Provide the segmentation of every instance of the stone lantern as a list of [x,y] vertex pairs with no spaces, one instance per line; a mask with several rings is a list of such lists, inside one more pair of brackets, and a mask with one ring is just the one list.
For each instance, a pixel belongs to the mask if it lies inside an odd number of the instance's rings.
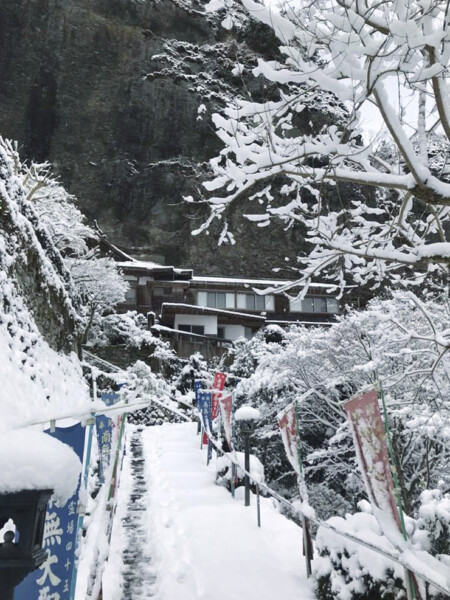
[[54,490],[27,490],[15,493],[0,494],[0,528],[4,527],[8,520],[12,518],[17,532],[7,531],[0,542],[0,588],[2,600],[13,600],[14,588],[31,572],[41,565],[46,560],[46,551],[42,547],[47,503]]

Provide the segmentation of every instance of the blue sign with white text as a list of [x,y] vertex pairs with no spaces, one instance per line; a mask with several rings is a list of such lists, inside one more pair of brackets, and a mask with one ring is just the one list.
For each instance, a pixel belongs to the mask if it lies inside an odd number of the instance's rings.
[[[47,550],[47,559],[39,568],[27,576],[20,585],[16,587],[13,600],[70,600],[71,586],[71,581],[74,570],[75,555],[77,540],[78,507],[80,480],[76,491],[64,507],[60,507],[52,497],[48,503],[44,531],[43,547]],[[71,447],[83,462],[85,439],[85,428],[79,424],[66,428],[56,428],[54,432],[47,431],[45,432]]]
[[[113,420],[105,415],[99,414],[96,417],[96,427],[99,456],[99,482],[100,484],[104,483],[106,471],[109,465],[110,459],[112,440]],[[107,406],[111,406],[120,400],[120,395],[116,393],[112,393],[108,394],[102,394],[101,399]]]
[[195,380],[194,384],[195,400],[195,405],[199,406],[198,405],[198,398],[199,390],[201,389],[202,385],[202,381],[200,380]]
[[212,431],[211,408],[211,398],[212,394],[208,391],[198,391],[198,407],[201,417],[203,428],[205,431],[210,432]]

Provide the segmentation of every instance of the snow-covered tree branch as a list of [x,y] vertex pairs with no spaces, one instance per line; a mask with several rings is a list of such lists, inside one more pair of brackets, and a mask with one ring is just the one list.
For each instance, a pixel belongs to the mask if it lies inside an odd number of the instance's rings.
[[7,140],[1,140],[0,142],[14,162],[15,175],[23,187],[27,199],[33,206],[39,219],[40,226],[45,229],[54,246],[61,256],[65,268],[70,274],[74,288],[73,292],[77,297],[77,304],[80,318],[81,340],[85,344],[94,316],[106,310],[112,310],[115,305],[124,300],[128,286],[113,258],[100,256],[96,247],[98,243],[98,235],[92,228],[85,224],[85,218],[75,205],[74,199],[52,174],[50,165],[32,163],[28,165],[22,163],[15,146]]
[[[448,4],[442,0],[390,0],[383,2],[352,0],[295,0],[266,3],[253,0],[239,0],[251,16],[272,28],[280,43],[281,59],[274,61],[259,60],[252,73],[265,79],[278,89],[265,103],[238,97],[213,119],[225,149],[211,162],[214,178],[205,184],[212,215],[196,233],[203,231],[216,219],[223,223],[222,241],[234,242],[227,220],[227,210],[242,199],[254,200],[255,210],[245,216],[262,228],[279,218],[288,226],[302,222],[312,249],[301,260],[303,280],[327,273],[343,282],[349,269],[355,282],[364,283],[403,277],[405,272],[414,272],[416,281],[431,271],[446,274],[450,260],[450,244],[446,230],[450,209],[450,101],[448,85],[450,47]],[[302,122],[301,113],[319,102],[334,117],[318,129]],[[232,16],[233,2],[213,1],[209,9],[226,8]],[[369,131],[366,121],[370,112],[376,121],[378,132]],[[329,199],[337,194],[338,201]]]

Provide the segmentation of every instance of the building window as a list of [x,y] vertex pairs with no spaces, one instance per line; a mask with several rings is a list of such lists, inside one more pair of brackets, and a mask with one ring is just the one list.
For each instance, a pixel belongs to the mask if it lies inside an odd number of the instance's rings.
[[255,308],[258,310],[262,310],[262,311],[266,309],[266,297],[261,295],[255,295]]
[[226,294],[224,293],[218,293],[220,292],[216,293],[216,307],[221,309],[225,309],[226,307]]
[[328,298],[326,299],[327,305],[327,312],[335,314],[339,312],[339,307],[338,302],[336,298]]
[[203,325],[189,325],[179,324],[178,326],[178,330],[181,331],[200,335],[204,335],[205,333],[204,334],[205,329]]
[[202,291],[198,291],[200,292],[197,292],[197,305],[200,306],[206,307],[207,305],[207,292]]
[[246,305],[246,309],[249,310],[255,310],[256,306],[255,305],[255,295],[251,294],[246,294],[245,297]]
[[131,283],[130,286],[126,292],[125,297],[125,303],[128,304],[136,304],[137,302],[137,283]]
[[217,337],[223,339],[225,339],[225,327],[218,327],[217,330]]
[[229,309],[234,309],[236,305],[235,302],[235,294],[233,293],[226,293],[226,308]]
[[212,292],[200,291],[197,294],[197,305],[202,306],[221,309],[238,309],[243,310],[274,311],[275,304],[273,295],[260,295],[249,293]]
[[330,313],[335,314],[339,312],[338,302],[336,298],[320,296],[308,296],[302,299],[290,299],[290,312],[317,313]]
[[172,290],[171,288],[163,287],[154,287],[153,290],[153,295],[156,296],[169,296],[172,294]]
[[237,308],[240,309],[246,309],[246,294],[237,293]]
[[197,304],[200,306],[204,306],[214,308],[223,309],[230,308],[234,308],[234,295],[223,292],[197,292]]

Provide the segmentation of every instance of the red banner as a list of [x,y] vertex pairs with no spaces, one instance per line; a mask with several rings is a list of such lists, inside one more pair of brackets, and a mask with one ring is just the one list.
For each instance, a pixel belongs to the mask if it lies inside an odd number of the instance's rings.
[[[308,502],[307,491],[303,476],[300,471],[298,444],[299,440],[297,427],[296,406],[293,402],[278,414],[277,418],[285,450],[288,458],[297,476],[299,489],[299,493],[301,502]],[[307,564],[307,573],[309,578],[311,572],[311,559],[313,558],[314,552],[309,526],[309,522],[303,513],[302,518],[303,540],[303,553],[306,558]]]
[[220,372],[216,372],[214,376],[214,379],[211,388],[217,390],[222,391],[224,388],[226,377],[225,373]]
[[221,411],[223,422],[224,431],[226,440],[230,449],[232,449],[232,395],[230,394],[226,396],[219,399],[219,404]]
[[296,418],[295,408],[293,404],[289,404],[282,412],[278,413],[277,418],[281,433],[283,442],[288,459],[298,476],[300,472],[298,457],[298,440]]
[[401,528],[399,516],[394,496],[394,489],[384,428],[378,402],[378,395],[375,389],[371,391],[348,401],[343,405],[350,423],[360,467],[365,483],[370,502],[386,515],[392,516],[400,530]]
[[217,417],[219,405],[219,398],[220,400],[222,393],[213,391],[211,395],[211,417],[213,421],[216,417]]

